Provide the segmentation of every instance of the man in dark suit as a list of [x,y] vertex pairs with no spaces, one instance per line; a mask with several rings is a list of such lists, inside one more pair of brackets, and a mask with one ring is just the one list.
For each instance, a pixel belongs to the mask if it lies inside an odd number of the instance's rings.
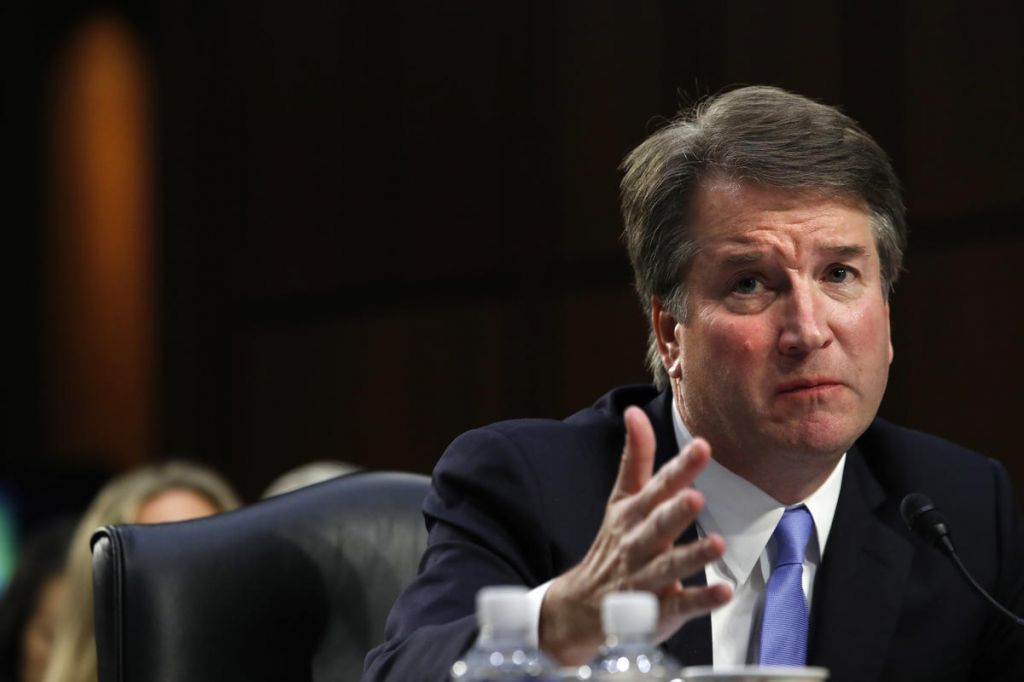
[[[473,431],[454,441],[438,465],[424,509],[431,535],[420,575],[398,601],[388,623],[388,641],[368,656],[365,679],[440,680],[476,635],[472,598],[483,585],[519,583],[533,588],[538,644],[562,663],[581,663],[593,656],[602,640],[598,615],[602,595],[623,588],[652,591],[660,601],[659,639],[687,665],[783,661],[827,666],[834,680],[1024,680],[1024,635],[970,592],[944,556],[907,530],[899,517],[899,502],[908,492],[923,491],[946,513],[966,563],[984,587],[1017,611],[1024,609],[1024,533],[1005,473],[997,464],[951,444],[876,420],[891,361],[888,296],[899,272],[906,232],[899,186],[884,151],[851,120],[834,109],[777,89],[753,86],[711,98],[647,139],[625,160],[622,193],[625,233],[641,300],[651,318],[651,363],[657,386],[619,389],[564,422],[514,421]],[[777,627],[777,600],[794,596],[805,611]]]

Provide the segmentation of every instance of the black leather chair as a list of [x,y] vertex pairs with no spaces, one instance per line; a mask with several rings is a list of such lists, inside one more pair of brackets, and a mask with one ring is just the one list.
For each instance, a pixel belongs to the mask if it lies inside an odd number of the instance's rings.
[[427,538],[420,510],[430,479],[417,474],[366,472],[335,479],[210,518],[159,525],[124,525],[99,529],[92,538],[97,649],[100,682],[274,682],[306,680],[358,681],[366,652],[382,640],[385,618],[399,592],[415,574]]

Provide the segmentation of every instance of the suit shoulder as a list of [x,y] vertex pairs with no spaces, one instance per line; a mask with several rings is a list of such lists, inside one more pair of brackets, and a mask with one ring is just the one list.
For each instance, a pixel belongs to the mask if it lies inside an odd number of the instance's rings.
[[501,421],[473,429],[457,437],[449,447],[449,452],[466,448],[475,449],[481,447],[491,450],[512,449],[528,456],[532,454],[547,459],[552,452],[587,452],[595,450],[603,451],[611,444],[620,449],[625,434],[622,413],[628,405],[647,405],[659,395],[653,387],[640,385],[617,388],[602,396],[594,405],[579,411],[563,420],[530,418]]
[[939,496],[944,489],[957,494],[967,486],[976,486],[975,490],[991,489],[1006,473],[998,463],[982,454],[938,436],[899,426],[878,417],[856,443],[857,451],[882,484],[893,491],[933,490]]
[[557,506],[569,496],[597,500],[603,506],[616,474],[625,437],[622,415],[625,405],[650,403],[660,394],[650,387],[627,387],[609,392],[595,404],[563,420],[543,419],[518,419],[499,422],[477,428],[462,434],[451,443],[434,468],[434,489],[452,498],[466,490],[489,490],[497,485],[506,490],[518,489],[517,495],[523,496],[529,491]]
[[977,452],[936,435],[896,425],[881,418],[876,418],[857,443],[868,457],[894,457],[915,462],[926,462],[931,465],[944,464],[961,467],[987,467],[991,464],[988,458]]
[[620,448],[624,433],[622,426],[610,420],[590,419],[580,422],[545,419],[514,419],[490,424],[463,433],[451,443],[439,462],[439,467],[467,459],[484,459],[489,466],[507,466],[519,462],[548,469],[571,457],[606,451],[609,445],[618,442]]

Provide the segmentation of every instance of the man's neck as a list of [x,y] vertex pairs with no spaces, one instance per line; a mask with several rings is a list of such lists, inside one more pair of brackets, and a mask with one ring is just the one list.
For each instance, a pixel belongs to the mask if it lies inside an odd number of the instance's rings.
[[754,458],[742,456],[736,457],[727,451],[716,451],[713,444],[712,455],[718,463],[756,486],[784,505],[791,505],[803,501],[820,488],[832,473],[842,457],[843,453],[825,457],[820,455],[806,456],[783,454]]
[[[832,454],[798,452],[794,451],[776,452],[760,451],[756,453],[733,450],[722,446],[729,440],[709,433],[693,433],[683,416],[677,391],[673,390],[672,411],[677,433],[682,430],[690,440],[694,434],[706,438],[711,445],[713,458],[725,468],[748,481],[784,505],[795,504],[804,500],[821,487],[835,469],[846,450]],[[681,441],[680,448],[687,444]]]

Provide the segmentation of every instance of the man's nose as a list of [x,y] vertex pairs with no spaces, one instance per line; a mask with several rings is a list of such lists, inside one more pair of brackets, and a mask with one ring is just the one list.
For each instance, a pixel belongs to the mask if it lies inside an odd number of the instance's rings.
[[816,290],[813,284],[795,283],[788,293],[783,307],[779,338],[779,350],[783,355],[798,356],[829,346],[834,339],[827,313],[828,304],[823,293]]

